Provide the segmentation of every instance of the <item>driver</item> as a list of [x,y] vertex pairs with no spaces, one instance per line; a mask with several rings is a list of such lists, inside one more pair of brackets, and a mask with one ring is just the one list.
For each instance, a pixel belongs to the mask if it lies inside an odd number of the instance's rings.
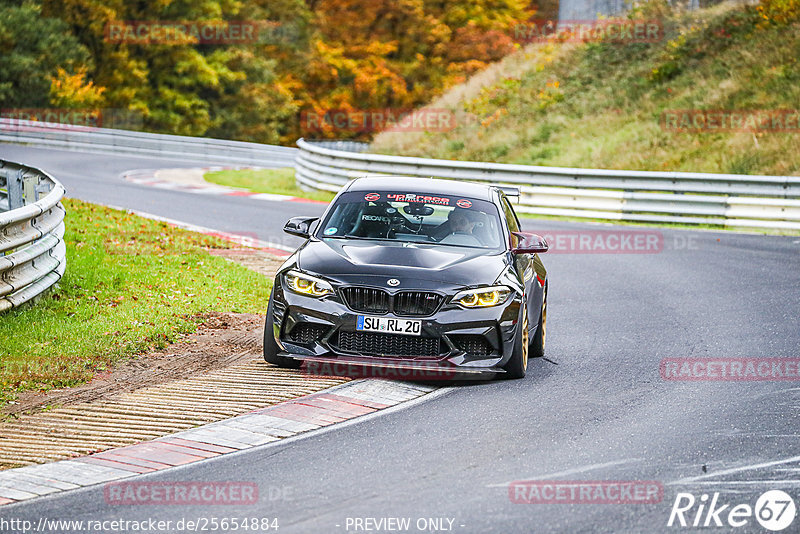
[[471,234],[477,223],[473,218],[468,209],[456,208],[449,213],[446,221],[433,230],[431,236],[438,241],[440,241],[447,236],[454,233]]
[[454,209],[449,215],[448,218],[452,233],[460,233],[471,234],[477,222],[473,221],[471,215],[465,210]]

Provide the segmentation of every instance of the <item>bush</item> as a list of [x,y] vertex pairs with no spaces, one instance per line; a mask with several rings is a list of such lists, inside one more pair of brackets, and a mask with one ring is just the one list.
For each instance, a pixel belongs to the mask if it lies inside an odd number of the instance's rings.
[[782,25],[786,25],[796,21],[800,20],[800,0],[762,0],[760,5],[758,6],[758,10],[763,19],[771,23]]

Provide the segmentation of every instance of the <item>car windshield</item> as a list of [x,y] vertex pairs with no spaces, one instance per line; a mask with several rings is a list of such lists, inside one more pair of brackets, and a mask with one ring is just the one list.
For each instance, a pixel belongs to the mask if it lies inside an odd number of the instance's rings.
[[348,192],[340,196],[318,231],[317,238],[364,239],[385,240],[500,250],[504,247],[498,211],[492,202],[476,199],[425,193],[365,192]]

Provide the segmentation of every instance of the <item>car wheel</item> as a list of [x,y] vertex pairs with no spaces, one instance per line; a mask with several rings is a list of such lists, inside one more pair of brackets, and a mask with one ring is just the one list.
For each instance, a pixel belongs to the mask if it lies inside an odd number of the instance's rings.
[[523,378],[526,374],[530,341],[529,342],[527,306],[523,302],[521,326],[516,332],[514,346],[511,358],[504,368],[506,371],[504,378],[513,379]]
[[267,315],[265,323],[263,346],[264,360],[282,368],[298,369],[302,364],[301,360],[279,356],[280,348],[274,339],[273,312],[273,307],[274,287],[268,305]]
[[535,358],[539,358],[544,357],[545,352],[546,330],[547,308],[547,292],[545,291],[540,317],[536,333],[533,338],[530,350],[530,357]]

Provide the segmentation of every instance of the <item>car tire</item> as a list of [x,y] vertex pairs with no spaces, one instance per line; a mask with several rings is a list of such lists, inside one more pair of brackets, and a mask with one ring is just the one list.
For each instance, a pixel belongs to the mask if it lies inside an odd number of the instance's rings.
[[524,378],[527,368],[529,348],[530,343],[528,333],[528,321],[527,306],[523,300],[523,306],[521,312],[521,326],[517,331],[515,337],[514,346],[510,360],[504,367],[506,373],[501,377],[509,379],[515,379]]
[[547,307],[547,292],[545,287],[542,308],[536,333],[533,337],[529,353],[529,358],[540,358],[544,357],[545,353],[546,329]]
[[273,315],[273,306],[274,288],[273,288],[268,306],[264,332],[263,347],[263,352],[265,361],[282,368],[297,369],[302,365],[302,361],[291,358],[279,356],[280,348],[274,338]]

